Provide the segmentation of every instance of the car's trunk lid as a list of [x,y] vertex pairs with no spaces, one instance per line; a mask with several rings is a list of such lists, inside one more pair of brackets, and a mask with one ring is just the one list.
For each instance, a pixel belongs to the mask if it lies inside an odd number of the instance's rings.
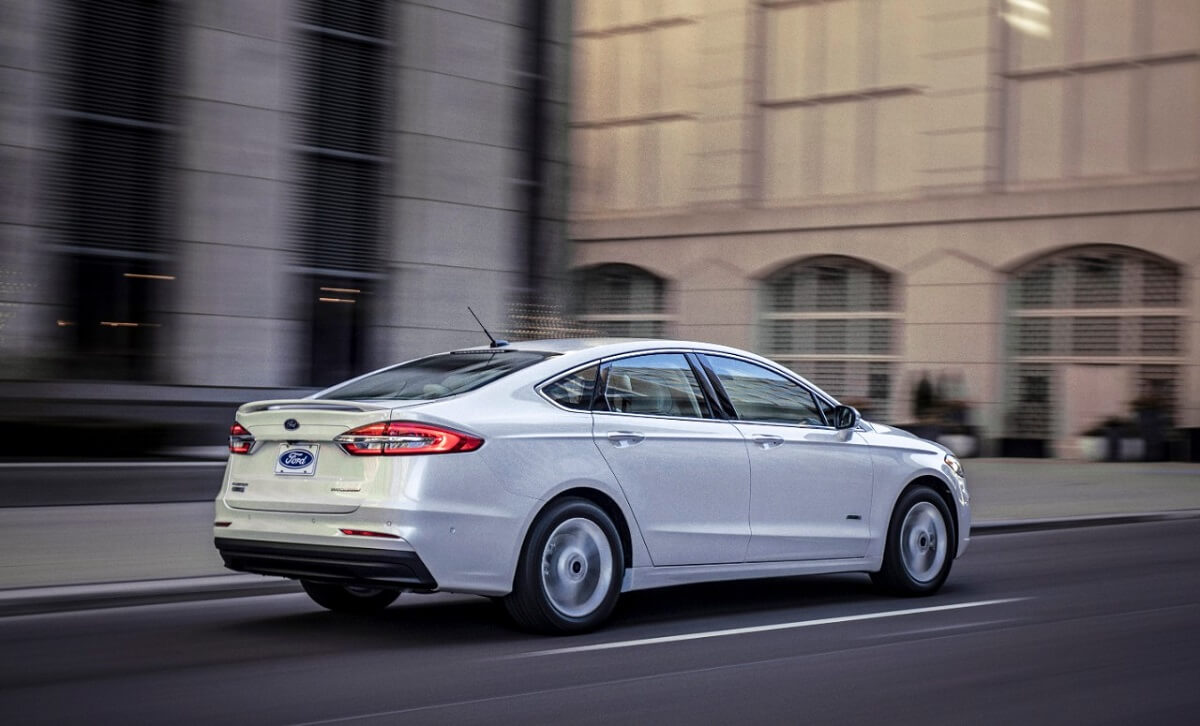
[[229,462],[229,484],[224,497],[225,504],[235,509],[306,513],[347,513],[355,511],[364,499],[384,494],[392,466],[382,457],[348,455],[334,440],[336,436],[361,426],[390,419],[394,408],[416,405],[421,402],[389,402],[383,403],[304,399],[288,399],[256,402],[244,405],[238,411],[236,419],[256,440],[249,454],[231,454]]

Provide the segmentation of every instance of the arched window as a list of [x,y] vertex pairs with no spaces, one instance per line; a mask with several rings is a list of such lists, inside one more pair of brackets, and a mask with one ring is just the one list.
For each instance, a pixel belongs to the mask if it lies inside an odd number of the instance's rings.
[[805,260],[779,270],[765,280],[759,327],[762,353],[790,366],[836,397],[864,410],[864,414],[877,419],[887,419],[893,390],[893,369],[895,358],[897,309],[892,276],[886,271],[856,259],[836,255]]
[[608,336],[658,338],[666,336],[669,318],[666,306],[666,280],[642,268],[625,264],[606,264],[585,269],[580,272],[581,288],[579,319],[585,327],[593,329],[599,334]]
[[1047,438],[1076,435],[1108,416],[1132,414],[1132,408],[1156,406],[1170,415],[1176,404],[1176,385],[1183,360],[1186,311],[1183,307],[1182,274],[1177,264],[1135,249],[1111,245],[1091,245],[1069,248],[1034,261],[1014,271],[1009,286],[1007,426],[1010,437]]

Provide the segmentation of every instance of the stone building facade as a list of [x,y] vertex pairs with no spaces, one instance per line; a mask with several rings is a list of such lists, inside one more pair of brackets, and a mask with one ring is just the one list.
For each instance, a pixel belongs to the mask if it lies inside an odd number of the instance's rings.
[[569,7],[550,0],[516,3],[499,0],[130,0],[0,0],[0,379],[7,381],[123,381],[161,386],[211,386],[232,389],[319,386],[378,365],[482,339],[466,305],[499,330],[515,304],[553,303],[565,264],[566,114]]
[[923,377],[966,405],[968,418],[990,439],[1038,440],[1067,455],[1077,434],[1110,417],[1131,417],[1139,406],[1156,405],[1177,425],[1200,426],[1200,3],[1184,0],[593,0],[579,3],[575,17],[572,119],[574,260],[589,325],[625,334],[657,334],[744,346],[783,361],[885,421],[912,422],[914,390]]

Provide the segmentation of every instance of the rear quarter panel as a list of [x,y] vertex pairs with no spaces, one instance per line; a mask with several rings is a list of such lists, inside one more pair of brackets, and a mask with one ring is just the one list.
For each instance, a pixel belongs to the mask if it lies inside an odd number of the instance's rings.
[[[545,502],[566,491],[582,488],[601,492],[618,506],[630,531],[632,566],[650,565],[650,560],[636,520],[622,491],[594,442],[592,415],[586,412],[564,410],[548,402],[531,386],[522,386],[514,390],[484,390],[456,401],[448,400],[436,407],[436,413],[448,420],[468,421],[471,431],[478,433],[487,442],[478,452],[499,486],[515,495]],[[542,507],[538,506],[531,509],[521,527],[521,536],[511,560],[515,564],[526,533]]]

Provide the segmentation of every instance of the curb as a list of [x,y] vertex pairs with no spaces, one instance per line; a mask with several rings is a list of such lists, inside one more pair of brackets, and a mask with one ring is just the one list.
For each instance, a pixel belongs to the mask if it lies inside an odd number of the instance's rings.
[[1200,519],[1200,510],[1196,509],[1131,514],[1089,515],[1059,518],[1012,520],[1000,520],[972,523],[971,536],[984,536],[994,534],[1041,531],[1168,521]]
[[299,584],[288,579],[250,575],[217,575],[199,577],[27,588],[0,590],[0,617],[128,606],[293,593],[300,592]]
[[[178,602],[297,593],[301,591],[298,582],[281,578],[234,574],[183,578],[42,587],[0,590],[0,617]],[[1157,522],[1200,519],[1200,510],[1177,511],[1017,520],[1000,520],[973,523],[971,536],[977,536]]]

